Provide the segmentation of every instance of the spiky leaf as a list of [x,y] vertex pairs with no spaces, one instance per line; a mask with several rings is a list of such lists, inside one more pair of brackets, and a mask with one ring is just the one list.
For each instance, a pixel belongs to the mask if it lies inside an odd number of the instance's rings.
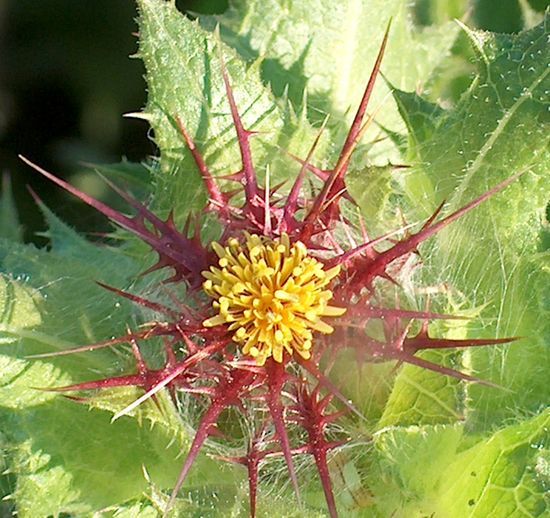
[[417,214],[429,214],[441,200],[448,199],[448,208],[456,208],[497,182],[516,172],[525,171],[524,175],[502,195],[439,235],[431,250],[424,253],[427,266],[424,279],[432,284],[446,282],[451,293],[461,293],[470,309],[480,308],[483,322],[470,331],[470,336],[505,335],[526,337],[515,344],[490,351],[472,350],[463,361],[481,377],[495,381],[510,390],[491,390],[471,386],[467,414],[473,426],[486,427],[514,415],[518,408],[528,408],[536,412],[542,398],[549,395],[544,366],[548,361],[548,310],[536,295],[541,287],[548,284],[548,274],[543,265],[546,260],[541,244],[550,181],[547,173],[550,162],[548,147],[548,129],[544,107],[548,100],[548,31],[547,22],[517,35],[497,35],[467,30],[477,55],[476,62],[478,73],[468,92],[454,109],[445,111],[430,105],[414,95],[397,91],[395,95],[410,131],[410,158],[418,165],[407,177],[406,188]]

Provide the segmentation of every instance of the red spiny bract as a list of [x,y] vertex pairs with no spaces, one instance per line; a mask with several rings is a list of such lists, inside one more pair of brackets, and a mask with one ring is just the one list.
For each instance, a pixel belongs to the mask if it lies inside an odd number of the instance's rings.
[[[136,373],[63,387],[57,391],[74,392],[125,386],[141,387],[145,394],[123,412],[127,412],[166,387],[175,399],[180,391],[208,401],[166,510],[167,514],[206,440],[217,431],[219,416],[229,407],[240,413],[252,432],[247,451],[236,457],[219,457],[244,466],[249,474],[250,514],[255,517],[259,472],[266,457],[281,456],[286,463],[290,480],[298,499],[300,491],[293,458],[297,455],[311,455],[316,465],[331,518],[338,515],[330,477],[328,454],[345,444],[346,437],[331,437],[330,425],[346,411],[358,412],[333,383],[323,366],[331,363],[344,348],[354,349],[359,361],[389,361],[405,362],[463,380],[481,382],[469,375],[425,360],[415,355],[420,350],[491,345],[508,342],[513,339],[473,340],[453,340],[430,337],[427,328],[428,320],[453,318],[439,313],[379,306],[376,294],[388,283],[395,283],[392,272],[404,259],[417,252],[417,246],[515,181],[513,176],[450,215],[440,219],[441,206],[416,233],[392,232],[370,240],[365,228],[352,230],[363,237],[363,242],[352,246],[337,242],[335,229],[351,224],[341,214],[341,201],[352,201],[346,190],[346,176],[352,154],[374,116],[367,116],[366,109],[378,74],[388,36],[386,32],[368,84],[334,169],[323,172],[309,163],[318,140],[304,160],[294,183],[286,195],[260,186],[249,143],[254,133],[243,127],[225,67],[221,68],[242,159],[242,168],[228,177],[238,182],[244,190],[244,204],[231,205],[232,193],[222,191],[181,119],[174,118],[201,174],[209,199],[205,209],[215,214],[225,228],[216,243],[202,243],[197,225],[188,224],[179,231],[171,215],[164,222],[131,196],[118,191],[137,214],[128,218],[23,158],[27,164],[145,242],[159,255],[158,261],[149,271],[166,268],[172,270],[171,282],[185,283],[191,296],[175,310],[107,285],[103,287],[165,316],[165,320],[118,338],[65,351],[60,354],[89,351],[122,343],[130,343],[136,360]],[[152,370],[142,358],[139,343],[158,336],[164,343],[165,365]],[[301,185],[310,172],[323,182],[319,191],[311,199]],[[371,338],[364,329],[371,319],[383,322],[383,337]],[[409,335],[412,321],[421,321],[421,330],[414,336]]]

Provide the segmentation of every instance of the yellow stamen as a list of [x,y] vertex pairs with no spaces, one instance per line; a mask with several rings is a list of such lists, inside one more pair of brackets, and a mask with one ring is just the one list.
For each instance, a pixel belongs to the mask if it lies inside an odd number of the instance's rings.
[[214,299],[212,306],[218,313],[202,323],[206,328],[229,323],[228,330],[234,331],[233,339],[240,344],[243,352],[254,358],[259,365],[263,365],[268,357],[273,357],[276,362],[282,362],[284,350],[291,354],[295,351],[304,359],[311,358],[312,330],[327,334],[333,333],[333,328],[321,320],[322,317],[335,317],[343,314],[346,309],[328,305],[333,293],[326,288],[332,279],[339,274],[339,266],[324,271],[322,263],[307,255],[307,249],[301,242],[291,243],[286,233],[276,240],[245,233],[245,244],[231,238],[225,248],[215,242],[212,246],[219,258],[218,267],[213,267],[202,275],[207,279],[203,284],[204,291]]

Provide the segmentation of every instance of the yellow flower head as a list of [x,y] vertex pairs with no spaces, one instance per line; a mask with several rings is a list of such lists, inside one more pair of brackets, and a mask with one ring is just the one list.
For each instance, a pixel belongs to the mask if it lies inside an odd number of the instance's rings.
[[342,315],[346,309],[327,305],[333,294],[326,287],[339,272],[339,265],[325,271],[322,263],[308,255],[305,245],[300,242],[291,243],[286,233],[274,240],[266,237],[245,233],[245,243],[241,244],[237,239],[231,238],[225,248],[214,242],[212,246],[219,258],[219,268],[212,266],[209,271],[202,273],[206,280],[203,284],[204,291],[214,299],[213,306],[218,314],[204,321],[204,325],[208,327],[227,324],[236,342],[242,345],[243,353],[252,356],[259,365],[263,365],[268,357],[273,357],[276,362],[282,362],[284,349],[291,355],[295,350],[305,359],[310,358],[314,330],[328,335],[334,329],[320,319]]

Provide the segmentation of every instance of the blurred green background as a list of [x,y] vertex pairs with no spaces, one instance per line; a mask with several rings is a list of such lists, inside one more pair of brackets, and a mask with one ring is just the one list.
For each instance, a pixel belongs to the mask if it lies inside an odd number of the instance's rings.
[[[122,117],[126,113],[138,111],[145,105],[146,95],[143,66],[139,59],[128,59],[137,49],[135,4],[127,0],[0,0],[0,170],[10,174],[26,240],[45,244],[37,234],[44,227],[41,215],[27,189],[27,184],[65,220],[83,232],[103,231],[108,228],[104,219],[34,173],[16,158],[20,153],[81,187],[94,173],[86,172],[83,163],[116,163],[123,157],[137,163],[156,153],[146,122]],[[499,32],[517,32],[530,24],[529,15],[544,10],[550,0],[417,0],[411,2],[411,16],[418,26],[436,24],[458,16],[472,26]],[[454,65],[447,70],[437,93],[446,103],[452,103],[468,85],[471,70],[468,63],[468,46],[459,40],[454,49]],[[195,13],[211,14],[222,13],[228,6],[228,0],[179,0],[176,5],[191,16]]]

